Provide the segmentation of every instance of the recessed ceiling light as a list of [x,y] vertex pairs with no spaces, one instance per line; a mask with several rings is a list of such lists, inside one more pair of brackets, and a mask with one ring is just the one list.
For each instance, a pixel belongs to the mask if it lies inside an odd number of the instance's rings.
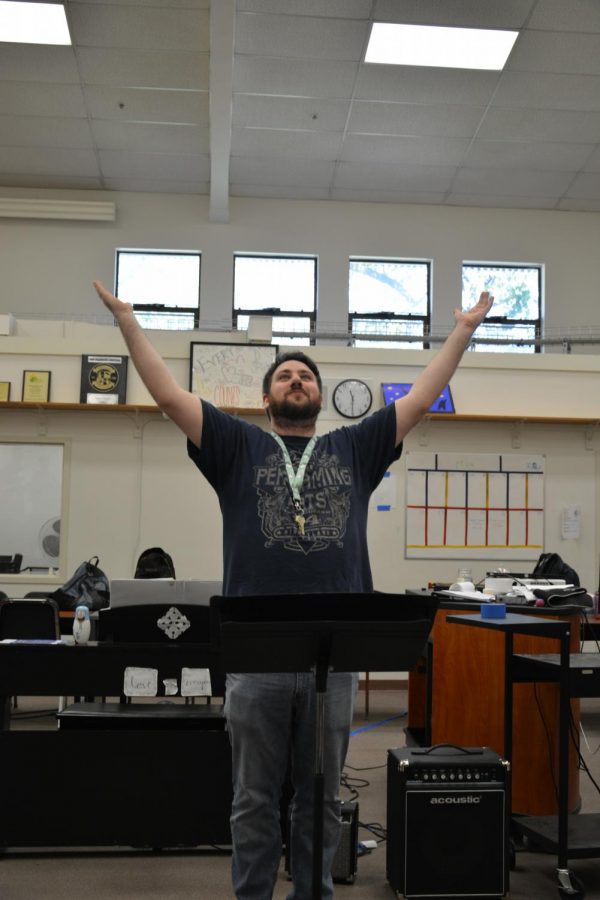
[[499,70],[503,68],[518,35],[518,31],[478,29],[379,23],[374,22],[365,58],[365,63],[379,63],[401,65]]
[[0,42],[61,45],[70,45],[71,41],[64,6],[56,3],[41,3],[19,2],[15,0],[0,0]]

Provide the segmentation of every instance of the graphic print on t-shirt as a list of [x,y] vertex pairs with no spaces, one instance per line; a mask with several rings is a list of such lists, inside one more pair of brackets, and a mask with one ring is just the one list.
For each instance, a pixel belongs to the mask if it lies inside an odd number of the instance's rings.
[[[341,465],[338,456],[319,450],[317,444],[307,469],[301,491],[305,520],[305,535],[300,537],[295,520],[296,513],[292,500],[291,491],[283,458],[280,451],[276,450],[266,458],[265,465],[254,467],[254,485],[257,491],[259,515],[262,531],[266,538],[265,547],[269,548],[281,543],[287,549],[307,554],[314,551],[324,550],[333,543],[342,548],[351,504],[352,476],[350,467]],[[295,470],[302,454],[291,448],[290,455]]]

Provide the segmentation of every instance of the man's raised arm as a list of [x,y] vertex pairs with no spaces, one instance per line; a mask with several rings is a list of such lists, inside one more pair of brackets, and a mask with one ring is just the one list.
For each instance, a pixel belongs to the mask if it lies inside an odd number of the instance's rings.
[[407,395],[395,401],[397,430],[396,437],[396,446],[400,443],[413,426],[421,420],[449,382],[471,340],[474,331],[485,318],[493,303],[494,298],[487,291],[480,295],[478,303],[471,309],[467,311],[456,309],[454,313],[455,327],[433,359],[418,377]]
[[144,384],[159,407],[190,439],[195,445],[200,446],[202,428],[202,408],[199,398],[179,386],[162,358],[147,337],[134,315],[132,306],[119,300],[104,287],[101,282],[93,281],[94,286],[103,303],[115,317],[131,356],[132,361]]

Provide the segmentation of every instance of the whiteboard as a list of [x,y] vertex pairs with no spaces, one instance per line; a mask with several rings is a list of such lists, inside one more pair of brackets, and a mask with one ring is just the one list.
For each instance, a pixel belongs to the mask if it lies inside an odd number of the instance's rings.
[[64,444],[7,442],[0,444],[0,528],[0,555],[23,554],[22,567],[59,568],[64,448]]
[[278,348],[273,345],[257,345],[192,342],[190,357],[190,391],[218,407],[229,407],[249,409],[262,409],[262,386],[263,376],[276,357]]
[[543,548],[544,526],[544,459],[542,455],[439,452],[408,452],[406,456],[406,557],[429,559],[537,559]]

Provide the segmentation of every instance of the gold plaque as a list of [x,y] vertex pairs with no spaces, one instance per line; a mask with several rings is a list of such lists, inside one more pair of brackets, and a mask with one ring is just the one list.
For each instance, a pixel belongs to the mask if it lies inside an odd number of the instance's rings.
[[28,370],[24,370],[23,375],[23,383],[22,400],[25,402],[49,402],[51,371]]

